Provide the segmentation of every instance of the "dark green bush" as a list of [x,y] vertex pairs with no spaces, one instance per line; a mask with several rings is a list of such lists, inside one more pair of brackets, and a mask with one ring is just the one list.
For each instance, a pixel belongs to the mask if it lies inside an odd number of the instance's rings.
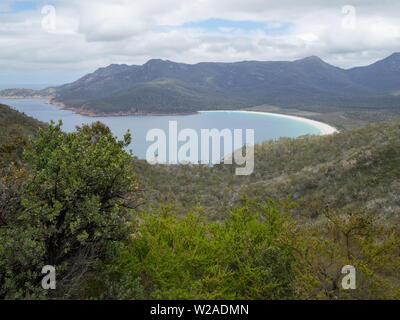
[[11,167],[0,170],[3,172],[0,182],[0,187],[3,194],[0,200],[0,298],[23,298],[40,297],[45,294],[40,285],[42,267],[46,265],[56,266],[58,292],[65,297],[74,289],[73,284],[79,284],[80,277],[90,270],[93,263],[106,254],[111,242],[125,240],[131,231],[130,220],[138,186],[131,164],[131,157],[124,149],[130,142],[130,136],[126,135],[124,141],[117,141],[109,129],[100,123],[84,126],[75,133],[64,134],[58,125],[51,125],[47,131],[41,130],[39,139],[31,143],[25,152],[26,169],[18,170]]

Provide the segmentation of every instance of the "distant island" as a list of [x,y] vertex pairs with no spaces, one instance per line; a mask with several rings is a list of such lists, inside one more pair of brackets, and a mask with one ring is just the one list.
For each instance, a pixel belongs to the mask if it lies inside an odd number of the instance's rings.
[[275,111],[270,106],[283,110],[295,109],[301,113],[331,113],[352,110],[396,110],[400,102],[400,53],[395,53],[390,56],[369,66],[352,68],[347,70],[333,66],[314,56],[291,62],[283,61],[271,62],[246,61],[234,63],[200,63],[192,65],[161,60],[151,60],[142,66],[114,65],[102,68],[71,83],[42,90],[20,89],[9,89],[0,91],[0,96],[8,98],[47,98],[51,103],[87,116],[188,114],[203,110],[233,110],[246,109],[256,106],[268,106],[260,111]]

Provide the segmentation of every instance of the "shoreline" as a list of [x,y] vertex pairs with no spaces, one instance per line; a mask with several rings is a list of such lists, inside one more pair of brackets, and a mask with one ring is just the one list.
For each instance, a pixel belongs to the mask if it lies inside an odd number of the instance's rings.
[[258,111],[238,110],[209,110],[193,112],[179,113],[142,113],[126,112],[104,113],[97,113],[90,111],[77,108],[68,107],[63,103],[54,101],[52,97],[37,97],[39,96],[31,97],[15,97],[17,96],[9,97],[4,97],[0,96],[0,98],[7,99],[48,99],[45,103],[61,108],[63,110],[68,110],[81,115],[91,117],[115,117],[138,116],[178,116],[191,115],[205,113],[215,113],[219,112],[234,113],[232,112],[238,113],[257,114],[278,117],[290,119],[303,122],[311,125],[316,128],[320,131],[322,135],[329,135],[340,132],[338,129],[326,123],[302,117],[291,115],[267,112]]
[[64,110],[68,110],[81,115],[92,117],[114,117],[137,116],[179,116],[199,114],[203,113],[222,112],[232,112],[241,113],[258,114],[278,117],[290,119],[303,122],[313,126],[319,130],[322,135],[329,135],[340,132],[338,129],[326,123],[302,117],[282,114],[266,112],[258,111],[236,110],[219,110],[201,111],[181,113],[126,113],[122,112],[112,113],[97,113],[77,108],[68,107],[63,103],[55,101],[51,99],[45,103],[57,106]]
[[213,113],[222,112],[233,113],[231,112],[240,113],[257,114],[278,117],[285,118],[300,121],[304,123],[306,123],[313,126],[319,130],[320,130],[322,135],[330,135],[335,133],[339,133],[340,131],[334,127],[326,123],[297,116],[267,112],[258,111],[236,110],[212,110],[208,111],[198,111],[198,113]]
[[24,96],[0,96],[0,99],[20,100],[25,99],[49,99],[52,97],[45,96],[47,97],[36,95],[34,96],[28,96],[30,97]]
[[75,108],[66,106],[64,103],[55,101],[51,99],[46,102],[46,104],[48,104],[53,105],[59,107],[63,110],[66,110],[71,111],[77,114],[90,117],[115,117],[138,116],[163,116],[186,115],[191,115],[196,114],[196,112],[178,113],[156,113],[134,112],[124,112],[102,113],[97,113],[89,110],[85,110],[81,108]]
[[222,112],[233,112],[240,113],[257,114],[285,118],[294,120],[309,124],[316,128],[320,131],[322,135],[329,135],[340,132],[338,129],[326,123],[310,119],[297,116],[289,115],[267,112],[258,111],[236,110],[219,110],[201,111],[181,113],[126,113],[122,112],[110,113],[97,113],[77,108],[68,107],[63,103],[55,101],[51,99],[45,103],[60,107],[64,110],[68,110],[81,115],[92,117],[114,117],[137,116],[179,116],[199,114],[203,113]]
[[44,103],[46,104],[58,107],[62,110],[66,110],[71,111],[77,114],[89,117],[115,117],[138,116],[173,116],[194,115],[198,112],[192,112],[170,113],[164,113],[156,112],[158,113],[138,112],[111,112],[113,113],[95,112],[90,110],[86,110],[82,108],[78,108],[70,107],[61,102],[55,101],[54,102],[53,97],[45,96],[28,96],[30,97],[22,96],[0,96],[0,99],[20,100],[27,99],[44,99],[48,100]]

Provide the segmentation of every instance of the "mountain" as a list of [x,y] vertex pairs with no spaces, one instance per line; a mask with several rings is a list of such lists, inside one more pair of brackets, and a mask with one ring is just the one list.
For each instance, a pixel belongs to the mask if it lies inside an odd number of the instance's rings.
[[164,60],[154,59],[141,66],[111,65],[91,73],[72,83],[40,91],[24,90],[0,92],[0,96],[8,96],[12,93],[24,96],[51,95],[53,103],[58,103],[82,113],[106,114],[119,113],[185,113],[208,109],[236,109],[265,104],[286,107],[308,108],[310,110],[329,108],[364,107],[397,107],[400,102],[400,53],[395,53],[389,57],[370,66],[354,68],[346,70],[333,66],[314,56],[292,62],[284,61],[270,62],[248,61],[233,63],[200,63],[191,65]]
[[369,88],[376,88],[379,92],[387,94],[396,94],[400,93],[400,53],[395,53],[387,58],[377,62],[369,66],[365,67],[361,67],[350,69],[348,73],[353,81],[358,83]]

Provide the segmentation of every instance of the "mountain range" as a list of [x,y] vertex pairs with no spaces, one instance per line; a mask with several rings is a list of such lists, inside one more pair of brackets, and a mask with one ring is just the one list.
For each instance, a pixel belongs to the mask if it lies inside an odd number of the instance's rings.
[[83,114],[150,114],[187,113],[210,109],[238,109],[260,105],[267,105],[296,108],[314,111],[351,108],[397,108],[400,104],[400,53],[395,53],[390,56],[369,66],[352,68],[346,70],[333,66],[314,56],[290,62],[286,61],[263,62],[255,61],[246,61],[234,63],[200,63],[191,65],[164,60],[154,59],[141,66],[135,65],[112,65],[97,70],[71,83],[42,90],[10,89],[0,91],[0,96],[12,97],[50,97],[52,103],[61,105]]

